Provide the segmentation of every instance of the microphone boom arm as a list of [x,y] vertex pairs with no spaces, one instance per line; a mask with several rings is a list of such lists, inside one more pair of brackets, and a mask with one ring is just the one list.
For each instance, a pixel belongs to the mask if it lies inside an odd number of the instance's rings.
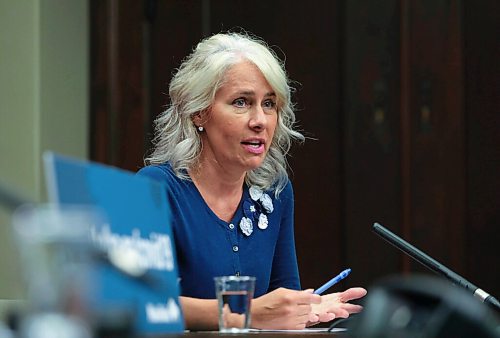
[[378,223],[374,223],[372,229],[375,233],[395,247],[411,257],[422,265],[438,274],[443,276],[451,281],[455,284],[459,285],[472,293],[475,297],[479,298],[482,302],[486,303],[500,311],[500,303],[496,298],[486,292],[451,270],[401,238],[390,231]]

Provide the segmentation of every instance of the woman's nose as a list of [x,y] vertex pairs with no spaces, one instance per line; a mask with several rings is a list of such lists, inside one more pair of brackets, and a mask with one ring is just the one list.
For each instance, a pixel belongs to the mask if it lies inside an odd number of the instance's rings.
[[264,111],[262,106],[258,105],[253,109],[253,110],[250,116],[249,124],[250,128],[257,130],[263,130],[266,126],[267,121],[265,112]]

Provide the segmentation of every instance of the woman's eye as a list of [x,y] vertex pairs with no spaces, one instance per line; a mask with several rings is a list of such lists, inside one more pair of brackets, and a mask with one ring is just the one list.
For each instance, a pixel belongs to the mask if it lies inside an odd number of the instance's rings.
[[270,108],[275,108],[276,106],[276,102],[272,100],[268,100],[263,103],[263,105],[264,107],[269,109]]
[[233,105],[235,105],[237,107],[244,107],[246,106],[246,102],[244,98],[239,98],[233,101]]

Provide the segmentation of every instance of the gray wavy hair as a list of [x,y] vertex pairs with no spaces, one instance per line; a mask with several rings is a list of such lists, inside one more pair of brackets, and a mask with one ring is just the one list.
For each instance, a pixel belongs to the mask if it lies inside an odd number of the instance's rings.
[[240,33],[220,33],[202,40],[183,62],[173,77],[169,88],[170,104],[166,110],[159,115],[155,121],[154,151],[145,160],[145,164],[160,164],[168,161],[179,178],[190,179],[186,172],[197,164],[202,148],[202,142],[192,119],[197,114],[209,108],[213,102],[216,93],[223,84],[224,75],[231,66],[244,61],[252,62],[261,72],[277,95],[278,121],[270,148],[261,166],[248,172],[245,179],[248,186],[256,186],[264,190],[274,189],[276,198],[286,185],[288,180],[286,158],[293,140],[304,141],[304,136],[294,129],[295,119],[294,107],[291,101],[292,86],[284,68],[284,64],[263,40]]

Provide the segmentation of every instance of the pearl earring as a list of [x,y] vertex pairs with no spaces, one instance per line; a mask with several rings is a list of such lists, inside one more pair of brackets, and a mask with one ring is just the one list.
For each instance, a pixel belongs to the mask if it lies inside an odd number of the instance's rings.
[[198,126],[198,130],[199,132],[203,132],[204,128],[202,126]]

